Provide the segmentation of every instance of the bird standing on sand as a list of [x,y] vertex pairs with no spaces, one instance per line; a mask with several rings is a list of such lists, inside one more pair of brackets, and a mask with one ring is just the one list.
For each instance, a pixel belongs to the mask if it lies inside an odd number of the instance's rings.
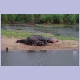
[[7,48],[9,47],[6,47],[6,51],[7,53],[9,49]]

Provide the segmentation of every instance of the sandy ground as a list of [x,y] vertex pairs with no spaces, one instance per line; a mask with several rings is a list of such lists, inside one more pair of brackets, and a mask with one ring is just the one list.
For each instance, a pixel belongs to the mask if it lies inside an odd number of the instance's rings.
[[15,43],[17,39],[18,41],[18,38],[13,38],[15,37],[11,38],[10,38],[3,36],[1,38],[1,50],[5,50],[7,46],[9,49],[10,50],[57,50],[70,49],[75,49],[73,50],[78,49],[79,45],[79,41],[69,40],[59,40],[59,42],[52,44],[53,43],[49,43],[44,46],[31,46],[19,43]]

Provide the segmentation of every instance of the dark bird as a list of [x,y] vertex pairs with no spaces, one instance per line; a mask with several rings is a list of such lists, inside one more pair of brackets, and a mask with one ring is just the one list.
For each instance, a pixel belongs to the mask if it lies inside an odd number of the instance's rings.
[[9,47],[6,47],[6,51],[7,53],[9,49],[7,48]]

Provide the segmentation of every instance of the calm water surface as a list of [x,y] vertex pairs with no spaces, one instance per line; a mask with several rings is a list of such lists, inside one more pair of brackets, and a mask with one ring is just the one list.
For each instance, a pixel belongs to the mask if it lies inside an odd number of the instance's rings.
[[6,53],[7,52],[3,51],[1,53],[1,66],[79,66],[79,51],[77,50],[46,50],[36,51],[32,50],[28,50],[26,51],[10,51]]

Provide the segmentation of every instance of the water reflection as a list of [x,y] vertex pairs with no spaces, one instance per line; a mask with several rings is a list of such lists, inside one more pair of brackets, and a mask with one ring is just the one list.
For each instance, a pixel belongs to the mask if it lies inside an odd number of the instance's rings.
[[[27,50],[28,53],[36,53],[36,50]],[[46,53],[48,51],[46,50],[40,50],[41,53]]]
[[45,53],[48,51],[46,50],[40,50],[40,52]]
[[74,50],[76,51],[73,51],[73,58],[76,58],[77,54],[78,56],[78,51]]
[[35,50],[27,50],[28,53],[35,53],[37,51]]
[[[9,51],[7,54],[5,51],[1,51],[1,66],[79,66],[79,50],[74,50],[76,51],[72,50],[29,50],[27,51]],[[46,54],[41,54],[41,53],[45,53]],[[30,54],[31,53],[33,54]]]
[[78,26],[76,29],[75,27],[75,31],[79,31],[79,30]]

